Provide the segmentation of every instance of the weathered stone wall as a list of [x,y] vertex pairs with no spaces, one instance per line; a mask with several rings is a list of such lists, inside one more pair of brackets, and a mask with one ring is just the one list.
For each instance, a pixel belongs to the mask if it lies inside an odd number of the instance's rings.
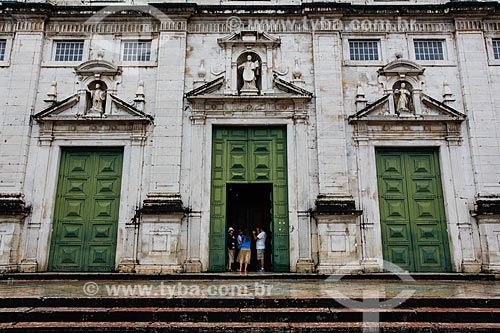
[[[50,5],[14,5],[13,14],[4,14],[1,32],[7,42],[6,60],[0,63],[0,93],[3,105],[0,109],[0,202],[21,198],[15,214],[0,211],[0,269],[32,271],[47,269],[60,151],[67,146],[124,146],[124,173],[116,263],[119,270],[155,273],[206,270],[208,266],[211,127],[218,125],[286,125],[289,138],[289,198],[291,261],[292,270],[310,271],[313,262],[322,273],[343,270],[378,271],[383,268],[375,162],[375,147],[434,147],[439,149],[445,206],[453,271],[499,271],[500,212],[497,208],[500,195],[500,118],[497,112],[500,60],[493,58],[492,39],[500,38],[500,14],[494,5],[462,8],[460,4],[405,10],[399,3],[370,12],[370,6],[356,7],[360,14],[354,14],[348,5],[332,5],[323,10],[291,1],[265,3],[296,6],[238,11],[231,7],[229,15],[220,13],[220,3],[206,0],[180,8],[163,5],[168,16],[158,13],[146,20],[136,13],[123,14],[117,19],[105,15],[89,27],[84,24],[94,13],[76,15],[75,9],[61,7],[58,14]],[[144,81],[144,112],[154,118],[153,124],[128,130],[81,127],[72,133],[44,127],[31,117],[53,104],[45,101],[54,81],[57,85],[57,100],[61,101],[83,90],[74,68],[81,63],[58,63],[53,61],[54,40],[80,39],[85,41],[83,61],[100,59],[118,66],[121,72],[114,79],[113,92],[122,100],[134,105],[139,82]],[[249,112],[201,112],[185,94],[223,75],[222,87],[208,93],[220,97],[217,103],[236,108],[238,101],[229,101],[233,63],[219,40],[238,30],[265,32],[280,41],[269,50],[264,49],[269,97],[287,94],[273,83],[273,74],[285,81],[315,94],[305,108],[273,113],[259,111],[257,99],[250,103]],[[364,132],[347,120],[359,110],[356,101],[369,106],[390,91],[378,69],[401,57],[423,67],[426,71],[417,78],[421,92],[439,101],[433,106],[442,111],[445,90],[451,91],[454,100],[445,104],[467,116],[454,130],[432,125],[404,133],[393,131],[389,123],[373,125],[373,132]],[[151,39],[153,43],[152,61],[141,64],[128,64],[121,61],[121,42],[128,39]],[[446,59],[442,61],[415,61],[412,42],[419,37],[444,40]],[[348,39],[380,39],[380,59],[375,61],[350,61]],[[470,15],[479,11],[486,16],[481,21]],[[242,5],[232,1],[223,5]],[[451,7],[454,16],[445,13]]]

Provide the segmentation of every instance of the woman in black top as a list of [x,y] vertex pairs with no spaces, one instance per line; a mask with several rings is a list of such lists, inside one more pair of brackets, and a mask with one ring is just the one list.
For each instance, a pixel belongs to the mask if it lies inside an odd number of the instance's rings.
[[234,230],[231,226],[228,230],[227,241],[226,241],[228,252],[228,258],[227,271],[233,271],[233,268],[234,258],[237,242],[236,237],[234,234]]

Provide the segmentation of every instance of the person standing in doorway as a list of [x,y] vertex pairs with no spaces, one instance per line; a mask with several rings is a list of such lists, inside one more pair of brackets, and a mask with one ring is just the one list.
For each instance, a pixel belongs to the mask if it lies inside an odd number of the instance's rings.
[[230,227],[229,226],[228,232],[226,244],[227,244],[228,258],[227,271],[233,271],[234,258],[236,247],[236,237],[234,234],[234,228]]
[[253,235],[255,242],[256,240],[257,259],[260,263],[260,269],[258,269],[258,272],[264,272],[265,270],[265,259],[264,261],[265,255],[265,250],[266,246],[265,244],[267,235],[263,229],[257,226],[256,231],[253,231]]
[[247,268],[249,263],[250,263],[251,257],[251,240],[248,234],[248,232],[244,232],[242,236],[241,237],[241,246],[237,259],[237,260],[240,264],[238,272],[247,272]]

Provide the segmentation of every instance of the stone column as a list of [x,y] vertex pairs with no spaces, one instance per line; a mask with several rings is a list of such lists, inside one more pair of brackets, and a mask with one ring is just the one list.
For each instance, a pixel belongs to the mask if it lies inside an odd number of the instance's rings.
[[191,162],[189,206],[191,210],[188,216],[188,221],[187,226],[188,230],[187,249],[187,259],[184,263],[184,270],[191,273],[202,271],[201,254],[201,225],[203,201],[203,187],[204,161],[205,152],[204,147],[205,129],[206,131],[205,119],[203,117],[192,120],[191,129]]
[[365,272],[375,272],[383,270],[383,266],[382,262],[383,258],[382,239],[380,223],[380,211],[378,206],[377,193],[378,193],[377,186],[376,161],[375,151],[374,147],[370,145],[368,139],[357,138],[358,153],[357,151],[358,166],[357,170],[360,196],[360,207],[363,211],[363,215],[360,218],[360,241],[359,248],[361,252],[361,266]]
[[297,204],[298,234],[299,248],[299,256],[296,267],[297,272],[310,272],[314,271],[314,263],[312,259],[311,219],[309,211],[309,179],[308,148],[307,119],[303,118],[297,118],[294,126],[295,132],[296,166],[297,198],[296,196]]
[[497,108],[500,102],[500,96],[494,89],[494,76],[492,68],[488,63],[487,52],[485,52],[485,42],[482,22],[471,18],[456,18],[456,41],[460,71],[461,86],[463,90],[464,109],[468,111],[468,118],[467,122],[469,135],[474,179],[476,192],[476,209],[482,246],[483,271],[496,272],[500,271],[500,258],[498,254],[498,240],[493,240],[500,235],[500,178],[500,149],[498,142],[500,135],[500,119]]
[[[26,172],[31,134],[31,113],[35,106],[35,98],[38,91],[41,60],[44,37],[44,17],[37,17],[35,13],[29,15],[12,13],[12,22],[15,29],[15,37],[12,41],[11,52],[5,54],[5,60],[9,62],[9,66],[2,69],[2,80],[0,80],[0,98],[4,104],[0,111],[0,215],[0,253],[0,270],[17,270],[16,263],[18,259],[19,241],[23,244],[27,244],[25,235],[20,236],[23,220],[28,212],[24,212],[24,195],[26,191]],[[33,238],[29,239],[29,246],[35,249],[34,253],[30,254],[29,261],[25,261],[30,271],[34,271],[38,268],[36,256],[37,237],[40,225],[37,220],[32,226],[37,229],[33,234]],[[27,197],[25,201],[31,201],[32,197]],[[19,209],[22,213],[16,213]],[[18,238],[24,237],[24,241]]]
[[156,102],[154,109],[154,128],[152,138],[152,156],[150,192],[157,193],[180,193],[180,179],[182,126],[183,104],[186,45],[186,32],[162,31],[159,36],[158,67],[157,73]]
[[[124,157],[128,157],[129,161],[124,161],[128,167],[129,172],[126,192],[129,195],[125,198],[121,198],[121,202],[126,202],[126,206],[131,210],[141,206],[141,200],[142,161],[144,160],[144,147],[146,138],[143,133],[136,133],[130,146],[125,147]],[[138,212],[129,212],[134,218],[123,221],[119,221],[119,228],[124,231],[122,235],[118,237],[117,246],[121,246],[121,250],[117,251],[118,256],[118,270],[121,272],[133,272],[138,263],[137,256],[139,220]]]
[[[37,143],[35,138],[31,141],[33,145],[39,145],[30,155],[31,174],[32,190],[28,193],[32,198],[30,202],[31,208],[31,215],[24,227],[22,233],[22,241],[21,260],[19,264],[19,271],[24,272],[35,272],[44,268],[44,262],[39,262],[40,255],[44,256],[47,263],[50,250],[50,243],[49,241],[52,228],[52,220],[53,214],[49,214],[54,204],[52,199],[53,197],[52,187],[55,191],[56,185],[54,181],[51,187],[44,179],[51,179],[52,174],[50,173],[51,167],[58,165],[60,157],[58,151],[58,147],[52,147],[52,137],[50,129],[52,124],[40,124],[42,129]],[[57,172],[51,172],[55,175],[53,179],[57,179]]]
[[[464,146],[457,138],[448,138],[448,154],[442,153],[441,159],[447,158],[447,161],[442,161],[443,169],[448,165],[452,175],[463,175],[459,177],[447,178],[442,179],[443,185],[453,189],[454,198],[446,198],[447,205],[448,225],[448,233],[451,235],[450,250],[453,262],[456,270],[466,273],[478,273],[481,269],[481,247],[478,228],[475,221],[470,216],[469,198],[473,197],[475,193],[469,193],[473,187],[472,171],[470,167],[470,156],[468,150],[468,146]],[[453,184],[445,184],[451,180]]]
[[174,273],[182,271],[181,263],[185,258],[185,253],[180,250],[180,242],[182,225],[185,211],[181,196],[180,185],[183,128],[185,73],[186,63],[187,23],[184,18],[171,24],[168,20],[161,23],[162,29],[159,36],[158,60],[154,114],[154,127],[148,154],[152,156],[151,161],[149,190],[140,210],[140,220],[139,233],[137,241],[137,256],[139,264],[135,267],[137,272],[148,273]]
[[338,31],[318,32],[314,35],[313,45],[316,99],[318,160],[319,160],[319,190],[320,194],[332,195],[344,199],[352,199],[348,189],[346,135],[342,88],[342,42]]

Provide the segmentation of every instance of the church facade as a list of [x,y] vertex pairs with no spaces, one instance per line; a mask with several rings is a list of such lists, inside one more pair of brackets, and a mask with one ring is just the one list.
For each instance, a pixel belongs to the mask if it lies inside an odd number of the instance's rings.
[[195,3],[143,3],[110,2],[2,3],[0,25],[0,62],[2,105],[0,113],[0,272],[121,272],[155,274],[226,271],[226,236],[229,226],[246,233],[260,226],[267,232],[266,270],[277,272],[355,273],[392,271],[481,273],[500,271],[500,130],[500,95],[494,92],[500,87],[500,5],[495,2],[421,2],[311,3],[291,1],[203,1]]

